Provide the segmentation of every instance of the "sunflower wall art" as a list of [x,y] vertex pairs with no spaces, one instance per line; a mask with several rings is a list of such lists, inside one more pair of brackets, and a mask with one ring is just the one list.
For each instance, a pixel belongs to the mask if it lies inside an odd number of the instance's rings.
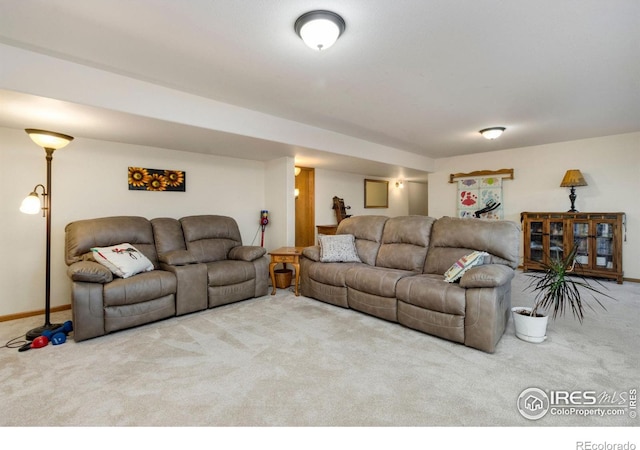
[[133,167],[128,167],[128,186],[129,190],[164,191],[173,191],[184,192],[186,189],[186,175],[184,171],[170,170],[164,170]]

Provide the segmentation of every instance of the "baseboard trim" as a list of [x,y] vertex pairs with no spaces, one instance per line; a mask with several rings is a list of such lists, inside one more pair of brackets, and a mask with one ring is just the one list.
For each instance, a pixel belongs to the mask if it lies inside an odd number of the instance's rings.
[[[44,308],[43,310],[27,312],[7,315],[3,316],[0,316],[0,322],[2,322],[19,319],[41,315],[45,314]],[[71,309],[71,305],[70,304],[66,305],[58,306],[50,309],[51,312],[58,312],[67,310]]]

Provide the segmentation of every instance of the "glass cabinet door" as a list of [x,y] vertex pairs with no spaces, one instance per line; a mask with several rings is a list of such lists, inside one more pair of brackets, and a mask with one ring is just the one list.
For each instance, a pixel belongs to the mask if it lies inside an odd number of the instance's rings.
[[559,260],[564,259],[564,221],[549,221],[549,252],[548,256],[553,259],[557,259]]
[[588,266],[590,262],[590,255],[591,253],[589,237],[589,222],[574,222],[573,227],[573,238],[574,244],[577,248],[575,258],[575,262],[583,266]]
[[538,262],[542,262],[544,257],[543,246],[543,238],[544,234],[543,229],[543,221],[531,221],[529,231],[530,229],[530,245],[529,254],[530,260]]
[[609,222],[595,222],[595,244],[596,260],[595,264],[598,269],[614,269],[614,224]]

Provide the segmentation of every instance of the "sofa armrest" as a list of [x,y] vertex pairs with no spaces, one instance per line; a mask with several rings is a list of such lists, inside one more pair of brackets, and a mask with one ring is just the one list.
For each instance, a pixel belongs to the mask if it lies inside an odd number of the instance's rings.
[[304,248],[302,254],[307,258],[311,260],[316,262],[320,261],[320,246],[316,245],[317,246],[308,247]]
[[73,281],[71,293],[72,303],[73,331],[73,341],[78,342],[106,334],[105,327],[105,313],[103,291],[103,284],[90,282],[83,282]]
[[266,254],[266,249],[262,247],[258,246],[238,246],[231,249],[228,256],[229,260],[237,260],[250,262],[258,259]]
[[84,282],[105,284],[111,282],[113,279],[113,274],[108,268],[94,261],[81,261],[71,264],[67,269],[67,274],[72,281],[79,282]]
[[501,286],[507,283],[515,276],[515,272],[511,267],[500,264],[489,264],[473,267],[464,273],[460,280],[460,286],[464,288],[488,288]]
[[157,255],[160,262],[172,266],[180,266],[184,265],[193,264],[197,262],[193,255],[189,251],[180,249],[182,250],[174,250]]

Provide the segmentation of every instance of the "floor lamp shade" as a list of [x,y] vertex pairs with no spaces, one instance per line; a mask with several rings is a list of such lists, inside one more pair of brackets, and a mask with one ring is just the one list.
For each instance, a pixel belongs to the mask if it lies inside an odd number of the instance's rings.
[[20,208],[20,212],[27,214],[37,214],[42,210],[42,206],[40,198],[35,190],[25,198],[22,202]]
[[42,130],[36,129],[27,129],[25,130],[34,143],[43,148],[47,149],[47,148],[55,150],[63,148],[71,142],[74,138],[64,134]]

